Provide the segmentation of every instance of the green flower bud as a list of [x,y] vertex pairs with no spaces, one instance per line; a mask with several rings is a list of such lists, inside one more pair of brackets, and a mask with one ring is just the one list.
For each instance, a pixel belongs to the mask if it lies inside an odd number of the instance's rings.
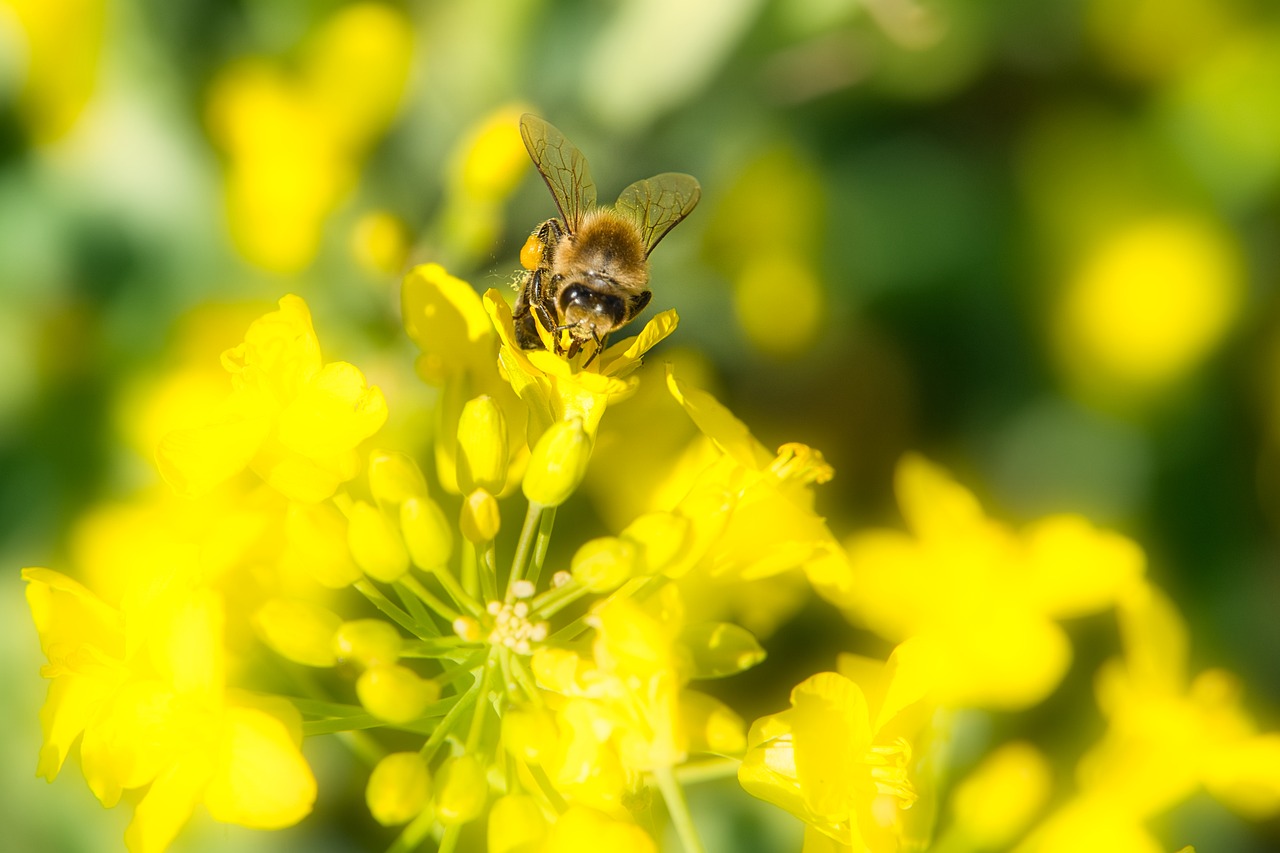
[[447,564],[451,555],[453,542],[452,528],[440,507],[430,498],[425,496],[406,499],[400,506],[400,527],[410,556],[414,564],[427,571],[439,569]]
[[460,515],[460,528],[464,537],[473,544],[482,544],[493,540],[498,534],[500,527],[500,510],[497,500],[488,490],[481,488],[471,492],[463,502]]
[[457,483],[464,494],[480,487],[492,493],[499,493],[506,483],[508,445],[505,420],[501,408],[492,397],[485,395],[469,400],[463,407],[458,424]]
[[523,490],[527,500],[545,507],[559,506],[573,493],[584,476],[592,449],[591,441],[579,417],[566,421],[559,421],[551,425],[538,440],[532,451],[523,483]]
[[431,781],[428,767],[418,752],[400,752],[387,755],[377,764],[371,774],[366,789],[366,800],[371,814],[382,826],[392,826],[406,823],[416,817],[430,803]]

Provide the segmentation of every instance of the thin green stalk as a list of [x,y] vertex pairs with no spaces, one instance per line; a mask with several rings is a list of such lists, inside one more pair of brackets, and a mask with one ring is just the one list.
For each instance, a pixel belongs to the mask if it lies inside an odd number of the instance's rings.
[[533,560],[526,577],[536,588],[539,581],[549,545],[556,515],[556,507],[550,507],[543,512],[540,522],[537,539],[535,544]]
[[468,592],[445,567],[433,573],[457,606],[472,616],[476,616],[483,608],[483,604],[477,600],[475,596]]
[[652,771],[661,791],[674,827],[686,853],[704,853],[704,849],[698,836],[681,786],[670,767],[663,767]]
[[736,775],[741,763],[741,759],[729,758],[714,758],[680,766],[675,772],[677,778],[682,785],[688,785],[717,780]]
[[513,590],[516,582],[522,578],[529,560],[534,539],[539,527],[539,521],[543,508],[538,504],[530,502],[527,511],[508,579],[506,597],[509,602],[514,598]]
[[476,550],[474,544],[467,542],[463,550],[461,573],[461,586],[473,597],[481,595],[478,577]]
[[480,582],[483,592],[483,597],[486,602],[497,600],[497,573],[496,546],[493,541],[489,541],[480,557]]
[[[427,807],[406,827],[387,850],[387,853],[410,853],[418,848],[429,833],[434,823],[434,814],[431,808]],[[439,850],[445,850],[442,845]]]
[[462,614],[447,605],[426,588],[418,579],[410,574],[406,574],[396,583],[402,585],[412,593],[446,621],[450,625]]
[[389,599],[366,578],[362,578],[354,583],[353,587],[384,613],[408,632],[416,635],[418,631],[416,620]]

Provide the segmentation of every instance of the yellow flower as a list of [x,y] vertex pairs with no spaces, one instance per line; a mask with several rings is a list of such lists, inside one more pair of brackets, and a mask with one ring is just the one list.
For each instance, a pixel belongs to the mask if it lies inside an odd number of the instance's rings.
[[742,720],[721,702],[685,687],[691,679],[721,677],[741,672],[762,660],[765,653],[745,630],[732,625],[686,625],[678,589],[669,583],[644,603],[618,596],[598,605],[590,619],[596,630],[589,660],[570,650],[541,647],[533,654],[533,671],[540,687],[566,698],[556,707],[561,737],[556,755],[550,762],[552,776],[566,797],[614,812],[624,786],[634,784],[638,773],[674,767],[696,752],[738,753],[743,747]]
[[876,529],[853,537],[848,546],[850,572],[840,583],[818,589],[855,620],[894,642],[905,642],[903,666],[920,669],[919,677],[933,684],[936,699],[945,704],[1020,708],[1040,701],[1058,684],[1071,658],[1071,646],[1057,619],[1097,612],[1112,605],[1124,590],[1141,579],[1145,559],[1136,545],[1121,536],[1096,529],[1084,519],[1067,515],[1045,518],[1017,533],[984,515],[974,496],[934,466],[915,455],[901,461],[896,480],[899,503],[912,533]]
[[354,477],[358,470],[357,445],[382,427],[388,412],[380,389],[368,387],[360,370],[345,362],[323,363],[307,305],[295,295],[281,298],[279,310],[258,319],[250,326],[243,343],[223,354],[223,365],[232,376],[232,394],[204,425],[170,432],[156,451],[161,474],[182,495],[203,495],[249,467],[284,496],[313,503],[332,495],[339,484]]
[[415,365],[422,380],[443,390],[433,445],[437,476],[446,492],[462,493],[457,481],[458,459],[458,427],[467,401],[484,395],[492,400],[501,412],[507,440],[506,481],[498,495],[518,486],[528,451],[525,439],[528,410],[499,372],[498,358],[499,340],[482,300],[467,282],[450,275],[438,263],[416,266],[404,279],[401,294],[405,330],[422,352]]
[[885,853],[901,849],[908,832],[903,814],[918,797],[912,779],[912,740],[925,710],[922,690],[899,669],[893,656],[882,672],[875,672],[864,660],[846,660],[840,672],[826,672],[810,677],[792,689],[790,709],[755,721],[748,735],[748,751],[738,773],[740,783],[749,793],[791,812],[835,844],[833,849]]
[[1241,686],[1237,678],[1220,669],[1208,669],[1191,678],[1187,675],[1187,629],[1170,603],[1154,588],[1145,584],[1124,597],[1118,609],[1124,645],[1123,658],[1106,664],[1097,677],[1098,703],[1109,723],[1105,737],[1084,759],[1079,770],[1082,787],[1122,799],[1136,815],[1154,814],[1184,800],[1201,787],[1252,819],[1263,819],[1280,812],[1280,733],[1261,733],[1241,704]]
[[53,142],[68,133],[74,126],[95,89],[104,38],[108,4],[103,0],[64,0],[54,3],[43,0],[9,0],[4,4],[16,17],[21,36],[25,38],[25,50],[17,50],[18,60],[26,59],[25,68],[8,69],[23,81],[19,102],[22,116],[30,128],[34,139],[41,143]]
[[1065,292],[1054,318],[1058,356],[1073,382],[1087,394],[1120,399],[1159,391],[1178,381],[1199,365],[1228,332],[1241,308],[1245,277],[1239,251],[1221,226],[1198,217],[1182,216],[1143,221],[1110,236],[1087,258]]
[[[172,590],[166,607],[135,614],[106,605],[82,585],[56,572],[40,568],[24,570],[28,600],[49,664],[43,672],[52,682],[41,717],[45,735],[38,772],[52,780],[78,735],[85,779],[104,806],[115,806],[125,790],[146,788],[124,837],[132,853],[163,852],[201,801],[216,820],[258,828],[277,828],[293,824],[309,813],[316,794],[316,783],[300,751],[300,718],[287,702],[236,696],[226,690],[222,603],[211,591],[199,589]],[[135,653],[126,653],[124,626],[137,618],[145,623],[131,628],[144,638]]]
[[639,380],[631,375],[640,365],[645,354],[675,330],[678,320],[674,311],[665,311],[652,318],[639,334],[608,347],[586,367],[578,366],[592,356],[584,351],[571,360],[545,350],[524,351],[516,342],[511,308],[497,291],[491,289],[485,294],[484,302],[500,341],[499,361],[513,390],[529,408],[529,438],[531,444],[553,423],[580,418],[587,433],[594,437],[607,405],[622,400],[634,393]]
[[227,203],[233,241],[249,261],[274,272],[293,273],[306,267],[318,251],[323,223],[355,186],[360,162],[371,143],[387,128],[396,113],[408,76],[413,47],[411,27],[401,12],[381,3],[364,2],[347,5],[321,24],[304,45],[297,73],[287,73],[278,62],[259,58],[244,59],[223,69],[214,81],[208,105],[208,120],[214,141],[228,154]]

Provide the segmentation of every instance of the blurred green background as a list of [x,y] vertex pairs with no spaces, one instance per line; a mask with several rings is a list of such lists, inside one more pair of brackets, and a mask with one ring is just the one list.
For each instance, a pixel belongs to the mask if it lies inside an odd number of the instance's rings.
[[[1280,7],[1267,0],[687,0],[354,3],[314,0],[0,0],[0,548],[4,694],[0,704],[0,822],[19,850],[118,850],[127,812],[100,810],[73,768],[53,787],[35,779],[41,659],[17,573],[26,564],[66,569],[68,531],[84,509],[150,481],[146,400],[167,373],[196,363],[211,370],[251,317],[288,291],[307,298],[328,356],[357,362],[383,387],[406,432],[424,398],[410,376],[414,352],[398,332],[398,275],[408,264],[437,260],[481,289],[510,285],[525,236],[552,208],[513,134],[519,113],[531,109],[558,125],[589,157],[602,200],[650,173],[687,170],[703,182],[702,206],[653,255],[653,310],[676,307],[682,323],[669,347],[699,352],[706,381],[769,447],[795,439],[821,448],[838,473],[820,500],[837,533],[894,520],[891,469],[903,451],[914,448],[955,470],[999,517],[1017,521],[1068,509],[1136,537],[1192,626],[1194,667],[1221,664],[1243,675],[1252,707],[1270,730],[1280,726],[1280,578],[1275,547],[1280,500]],[[349,849],[340,837],[304,827],[282,838],[204,824],[183,849]],[[1191,809],[1225,850],[1269,849],[1280,840],[1276,826],[1244,829],[1211,805]],[[1066,686],[1088,701],[1088,668]]]

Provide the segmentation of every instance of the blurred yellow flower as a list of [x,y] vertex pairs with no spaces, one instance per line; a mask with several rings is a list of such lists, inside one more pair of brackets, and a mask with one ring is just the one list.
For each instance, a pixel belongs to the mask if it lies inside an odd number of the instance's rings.
[[1228,805],[1257,820],[1280,812],[1280,733],[1261,733],[1241,702],[1242,687],[1237,678],[1220,669],[1208,669],[1191,678],[1186,670],[1188,638],[1185,625],[1168,600],[1155,588],[1144,584],[1122,598],[1119,608],[1124,654],[1101,669],[1096,684],[1099,705],[1109,724],[1105,737],[1081,762],[1079,774],[1083,789],[1125,802],[1141,818],[1158,813],[1189,797],[1201,786]]
[[356,185],[360,163],[374,140],[387,128],[394,117],[408,79],[414,40],[408,19],[390,5],[374,2],[360,2],[339,9],[313,33],[302,51],[298,73],[289,73],[276,61],[253,57],[225,67],[212,84],[207,109],[210,136],[227,154],[227,205],[232,237],[237,248],[249,261],[273,272],[294,273],[306,267],[318,251],[324,222]]
[[1134,543],[1118,535],[1097,529],[1080,517],[1066,515],[1046,517],[1017,533],[984,515],[974,496],[935,466],[911,454],[899,464],[896,481],[898,501],[912,533],[876,529],[856,535],[848,544],[850,571],[843,583],[818,590],[857,621],[892,641],[903,642],[901,665],[933,685],[934,698],[943,704],[1018,708],[1037,703],[1057,686],[1071,658],[1070,642],[1055,620],[1105,610],[1144,573],[1144,556]]
[[387,416],[386,403],[378,387],[368,388],[360,371],[346,362],[323,363],[307,305],[295,295],[280,299],[280,309],[252,323],[242,344],[224,353],[223,365],[232,376],[232,393],[203,425],[173,431],[161,442],[156,455],[162,476],[181,494],[199,497],[249,467],[286,497],[314,503],[331,495],[339,484],[354,477],[358,470],[357,445],[380,429]]
[[25,38],[25,65],[19,104],[22,115],[37,143],[50,143],[70,132],[96,88],[105,35],[108,2],[100,0],[1,0],[0,7],[8,7],[16,17],[20,34]]
[[823,672],[809,678],[792,689],[790,709],[756,720],[748,734],[748,751],[738,772],[739,781],[749,793],[789,811],[806,822],[806,850],[812,833],[820,833],[834,843],[829,849],[868,853],[889,853],[903,849],[908,832],[902,813],[915,804],[918,795],[912,781],[912,740],[923,721],[923,693],[909,679],[901,681],[895,656],[878,672],[863,659],[850,660],[841,672]]
[[1112,235],[1085,260],[1063,294],[1054,318],[1055,343],[1060,363],[1077,388],[1087,396],[1120,403],[1163,390],[1195,369],[1214,349],[1233,324],[1239,312],[1244,288],[1243,271],[1238,249],[1217,225],[1199,217],[1183,216],[1144,220]]
[[[201,801],[216,820],[264,829],[289,826],[308,814],[316,795],[316,782],[299,749],[301,734],[299,715],[283,700],[239,698],[226,690],[222,602],[212,591],[180,583],[166,593],[166,606],[137,611],[110,607],[74,580],[44,568],[24,569],[29,604],[49,663],[43,674],[52,681],[41,716],[45,737],[38,773],[51,780],[57,775],[73,743],[79,736],[82,769],[90,787],[105,807],[114,807],[125,790],[146,788],[124,837],[131,853],[158,853],[165,850]],[[140,639],[135,649],[125,648],[126,629]]]

